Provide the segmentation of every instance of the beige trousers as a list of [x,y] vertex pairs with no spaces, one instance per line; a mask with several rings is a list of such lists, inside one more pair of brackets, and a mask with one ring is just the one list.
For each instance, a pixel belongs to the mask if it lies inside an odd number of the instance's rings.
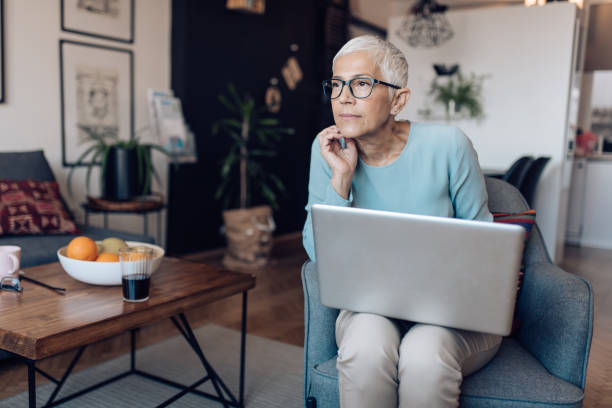
[[341,310],[336,322],[336,339],[338,347],[337,367],[339,372],[340,401],[343,408],[366,408],[458,407],[462,377],[480,369],[496,354],[501,342],[500,336],[460,330],[425,324],[414,324],[367,313],[358,313]]

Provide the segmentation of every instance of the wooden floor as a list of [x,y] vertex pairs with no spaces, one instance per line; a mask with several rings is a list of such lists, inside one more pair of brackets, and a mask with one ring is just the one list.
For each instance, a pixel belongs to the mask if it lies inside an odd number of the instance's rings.
[[[277,239],[270,264],[265,269],[249,271],[257,277],[257,287],[249,292],[248,307],[248,333],[302,346],[304,330],[303,311],[303,297],[301,285],[300,268],[306,257],[301,245],[300,234],[290,234]],[[587,377],[585,408],[597,408],[612,407],[612,251],[587,248],[567,247],[565,253],[566,258],[561,266],[568,271],[582,276],[591,282],[595,295],[595,327]],[[193,327],[210,322],[236,329],[240,328],[240,296],[234,296],[206,307],[196,312],[187,313]],[[123,335],[89,346],[75,370],[80,370],[128,351],[128,336]],[[0,399],[27,389],[26,369],[19,362],[0,362]],[[138,346],[149,344],[176,334],[174,327],[168,321],[141,330],[138,340]],[[59,377],[74,353],[70,352],[42,361],[40,367]],[[209,251],[183,257],[193,261],[220,264],[222,251]],[[44,378],[37,376],[38,384],[43,384]]]
[[578,275],[588,280],[592,287],[594,294],[594,331],[587,373],[587,377],[584,408],[612,408],[612,250],[606,250],[582,247],[566,246],[565,251],[565,258],[560,266],[567,271]]

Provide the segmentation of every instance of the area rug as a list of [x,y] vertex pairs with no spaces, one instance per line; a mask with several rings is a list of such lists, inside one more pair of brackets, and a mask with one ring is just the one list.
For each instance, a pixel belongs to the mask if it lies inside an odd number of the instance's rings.
[[[303,380],[303,348],[255,336],[247,335],[245,378],[245,406],[250,408],[297,407],[302,406]],[[178,392],[175,388],[134,375],[129,376],[60,405],[67,408],[154,407]],[[136,368],[185,384],[190,384],[203,376],[203,369],[200,361],[181,335],[138,350],[136,356]],[[194,330],[205,356],[238,399],[240,332],[219,326],[210,324]],[[128,370],[130,362],[129,353],[93,367],[71,374],[57,399]],[[222,407],[219,403],[190,393],[169,406],[179,408]],[[0,407],[28,407],[28,394],[25,392],[0,401]],[[37,406],[43,406],[53,390],[54,383],[37,387]],[[215,394],[213,388],[208,382],[197,389]]]

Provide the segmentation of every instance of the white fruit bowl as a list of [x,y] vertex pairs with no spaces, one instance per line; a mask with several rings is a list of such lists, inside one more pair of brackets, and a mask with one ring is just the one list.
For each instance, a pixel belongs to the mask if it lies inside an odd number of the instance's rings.
[[[61,265],[67,274],[79,281],[90,284],[111,286],[116,285],[121,285],[121,270],[119,262],[100,262],[79,260],[66,257],[66,251],[67,245],[56,251]],[[154,249],[154,257],[152,267],[152,272],[155,272],[159,267],[165,252],[162,247],[148,243],[132,241],[126,241],[128,246],[145,246]],[[102,241],[96,241],[98,245]]]

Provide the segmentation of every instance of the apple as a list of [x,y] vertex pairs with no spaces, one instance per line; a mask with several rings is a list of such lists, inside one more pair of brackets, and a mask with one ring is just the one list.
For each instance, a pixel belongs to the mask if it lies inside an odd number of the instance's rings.
[[111,253],[117,255],[120,248],[126,247],[128,246],[126,242],[119,238],[114,237],[110,237],[105,239],[102,241],[103,252]]

